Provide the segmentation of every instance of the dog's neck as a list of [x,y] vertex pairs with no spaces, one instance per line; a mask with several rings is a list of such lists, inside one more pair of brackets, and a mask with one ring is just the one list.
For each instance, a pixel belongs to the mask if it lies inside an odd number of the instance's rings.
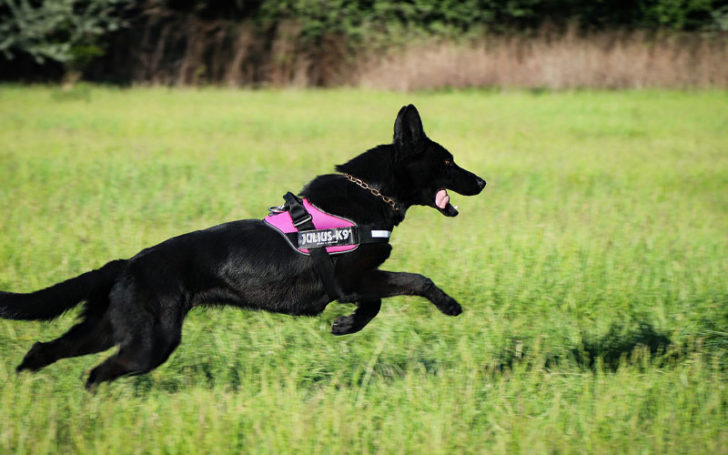
[[344,173],[344,176],[351,182],[355,184],[365,190],[369,191],[369,193],[391,207],[396,213],[403,212],[405,209],[400,209],[400,205],[395,199],[384,194],[375,186],[368,183],[359,178],[355,177],[348,173]]
[[351,182],[370,192],[374,198],[378,199],[388,205],[393,211],[398,223],[403,220],[408,206],[398,193],[398,188],[396,184],[396,175],[393,145],[380,145],[363,153],[341,165],[336,166],[336,170],[341,173]]
[[[396,226],[403,221],[409,205],[407,194],[398,194],[401,190],[397,185],[397,176],[393,150],[393,145],[380,145],[335,168],[341,174],[330,174],[318,176],[303,188],[301,195],[308,198],[311,202],[328,212],[354,220],[358,223]],[[395,201],[394,206],[381,197],[375,195],[368,189],[361,187],[345,176],[346,173],[387,198]],[[355,193],[362,195],[354,201],[346,195]]]
[[392,145],[380,145],[361,154],[355,157],[346,163],[336,166],[336,170],[341,173],[351,175],[365,182],[371,187],[390,197],[402,202],[398,196],[396,182],[394,156]]

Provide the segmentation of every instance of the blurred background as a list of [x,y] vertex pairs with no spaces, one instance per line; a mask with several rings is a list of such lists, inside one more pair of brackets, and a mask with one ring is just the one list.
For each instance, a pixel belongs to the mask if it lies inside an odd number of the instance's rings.
[[175,0],[4,0],[0,5],[0,79],[15,81],[62,81],[69,85],[78,80],[124,84],[268,86],[322,87],[353,86],[410,90],[449,87],[497,86],[557,89],[565,88],[728,87],[728,3],[724,0],[631,0],[582,2],[573,0],[514,0],[503,2],[488,0],[412,0],[400,2],[387,0],[217,0],[197,1]]

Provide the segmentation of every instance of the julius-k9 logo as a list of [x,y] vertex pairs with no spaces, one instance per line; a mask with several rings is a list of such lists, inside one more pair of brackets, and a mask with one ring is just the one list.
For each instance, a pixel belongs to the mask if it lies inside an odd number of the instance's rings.
[[303,231],[298,233],[298,248],[314,248],[328,246],[350,245],[355,244],[354,234],[352,226],[343,228],[338,228],[322,230],[308,231]]

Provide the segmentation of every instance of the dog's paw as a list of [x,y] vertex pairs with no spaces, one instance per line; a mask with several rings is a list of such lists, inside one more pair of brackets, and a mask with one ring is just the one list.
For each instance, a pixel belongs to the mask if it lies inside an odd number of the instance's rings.
[[452,316],[456,316],[462,313],[462,308],[460,304],[456,300],[451,297],[446,295],[441,300],[437,302],[437,306],[440,311],[445,314]]
[[331,333],[335,335],[344,335],[356,332],[360,329],[356,328],[354,318],[352,315],[338,317],[334,322],[331,329]]
[[[85,389],[92,394],[95,393],[99,386],[100,382],[97,381],[98,373],[98,365],[89,372],[84,385]],[[83,380],[83,373],[82,378]]]
[[16,366],[16,373],[20,373],[23,371],[27,371],[34,372],[40,369],[48,363],[45,362],[40,358],[39,353],[42,347],[42,343],[36,342],[29,351],[24,357],[20,365]]

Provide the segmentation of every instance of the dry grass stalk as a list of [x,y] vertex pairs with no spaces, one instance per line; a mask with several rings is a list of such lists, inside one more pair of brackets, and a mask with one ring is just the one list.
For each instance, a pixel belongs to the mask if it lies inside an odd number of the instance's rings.
[[446,41],[420,41],[403,48],[379,49],[365,45],[353,52],[346,38],[332,34],[314,42],[304,40],[301,26],[295,22],[281,23],[273,30],[265,30],[251,23],[237,23],[233,21],[203,21],[187,15],[173,15],[161,10],[156,14],[150,14],[140,26],[141,34],[129,36],[118,49],[128,49],[128,54],[116,52],[112,68],[124,67],[133,82],[169,85],[224,84],[234,86],[290,86],[299,87],[353,85],[399,90],[436,89],[446,87],[509,87],[558,89],[589,88],[696,87],[728,87],[728,33],[649,33],[637,31],[608,31],[583,35],[575,27],[559,34],[546,26],[541,32],[529,35],[491,35],[465,43]]
[[376,57],[361,66],[356,82],[363,86],[401,90],[488,86],[563,89],[588,87],[599,88],[686,87],[728,87],[728,39],[727,35],[707,37],[696,34],[660,34],[649,36],[642,32],[605,32],[584,37],[572,30],[559,36],[546,33],[533,37],[488,37],[474,44],[463,45],[450,42],[418,43],[400,51],[392,51],[381,57]]

